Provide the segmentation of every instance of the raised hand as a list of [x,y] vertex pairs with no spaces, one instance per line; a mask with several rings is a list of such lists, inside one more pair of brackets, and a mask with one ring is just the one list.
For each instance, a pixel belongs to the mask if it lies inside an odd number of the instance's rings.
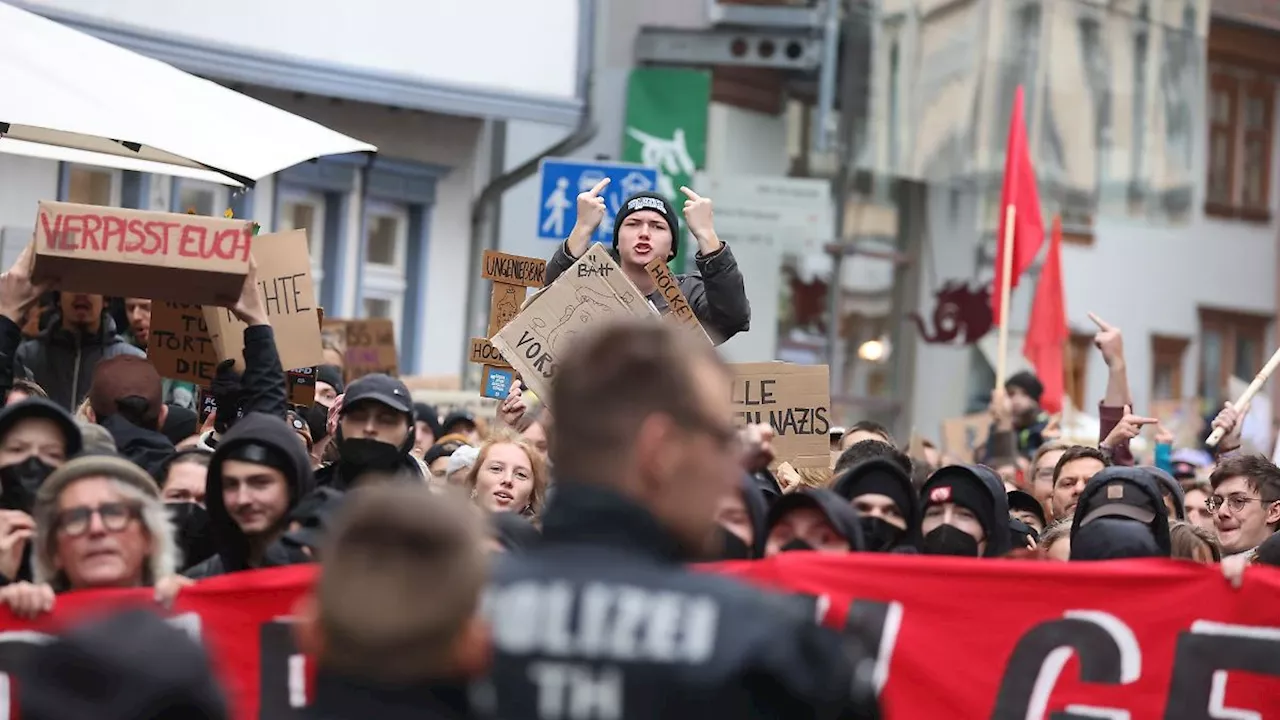
[[683,212],[688,229],[698,241],[707,241],[715,238],[712,201],[699,195],[688,187],[683,186],[679,189],[687,198],[683,208]]
[[1100,330],[1094,337],[1094,344],[1101,351],[1105,363],[1110,367],[1116,362],[1123,362],[1124,358],[1123,338],[1120,329],[1113,326],[1104,321],[1091,311],[1088,316]]
[[607,211],[605,199],[601,194],[610,183],[610,179],[606,177],[600,181],[591,189],[577,195],[577,218],[574,232],[580,231],[588,235],[594,234],[603,220]]
[[1131,406],[1125,405],[1124,410],[1125,414],[1104,440],[1101,445],[1110,448],[1114,448],[1123,443],[1130,441],[1139,435],[1146,425],[1160,423],[1158,418],[1133,415]]
[[23,315],[49,287],[50,283],[33,284],[31,280],[31,272],[34,256],[34,244],[28,244],[10,269],[0,275],[0,314],[21,325]]

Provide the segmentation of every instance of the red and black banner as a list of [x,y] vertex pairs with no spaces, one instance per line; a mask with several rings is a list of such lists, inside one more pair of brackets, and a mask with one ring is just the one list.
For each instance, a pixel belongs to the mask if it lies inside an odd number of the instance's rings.
[[[1250,567],[1242,589],[1232,590],[1215,567],[1168,561],[1081,563],[969,560],[864,554],[840,556],[789,552],[770,560],[708,567],[754,583],[810,596],[825,625],[854,634],[879,657],[875,677],[888,718],[986,718],[1026,720],[1280,718],[1280,570]],[[199,636],[211,653],[241,720],[285,720],[309,697],[310,668],[293,643],[289,614],[314,577],[314,567],[302,566],[216,577],[181,591],[173,620]],[[127,603],[149,602],[149,591],[70,593],[59,597],[55,612],[35,623],[21,622],[0,610],[0,669],[22,660],[21,644],[39,641],[30,631],[52,632],[89,614]]]

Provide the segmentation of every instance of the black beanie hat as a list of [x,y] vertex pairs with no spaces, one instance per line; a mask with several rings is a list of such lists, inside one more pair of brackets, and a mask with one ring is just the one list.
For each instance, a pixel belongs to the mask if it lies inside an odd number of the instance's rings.
[[923,504],[922,511],[933,505],[951,502],[967,509],[974,514],[983,528],[990,545],[997,521],[1007,526],[1008,517],[997,518],[993,498],[982,480],[965,466],[948,466],[934,473],[922,488],[921,497]]
[[615,217],[612,247],[616,254],[618,247],[618,233],[625,219],[633,213],[644,210],[651,210],[660,213],[668,223],[672,235],[671,248],[668,261],[673,260],[677,254],[679,239],[679,229],[678,216],[670,203],[660,195],[655,193],[639,193],[627,199],[618,211]]
[[1021,371],[1008,378],[1005,384],[1006,391],[1010,388],[1017,388],[1021,390],[1037,402],[1039,402],[1044,392],[1044,387],[1040,380],[1032,373],[1027,371]]
[[847,501],[852,502],[856,497],[866,494],[880,494],[892,499],[908,523],[912,526],[918,522],[917,500],[910,476],[894,461],[881,458],[875,458],[856,464],[837,478],[831,489]]
[[328,364],[323,364],[316,367],[316,378],[317,382],[323,382],[333,387],[335,392],[340,395],[345,392],[345,384],[343,380],[343,371],[339,366]]
[[263,443],[252,441],[247,441],[232,448],[222,460],[233,460],[251,463],[275,469],[283,473],[286,478],[291,478],[297,473],[297,469],[286,454],[278,448]]

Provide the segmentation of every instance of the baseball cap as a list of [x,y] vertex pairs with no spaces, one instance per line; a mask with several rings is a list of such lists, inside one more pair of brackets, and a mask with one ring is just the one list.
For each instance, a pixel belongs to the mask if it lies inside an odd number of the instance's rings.
[[1149,495],[1138,486],[1122,479],[1116,479],[1108,482],[1090,501],[1092,506],[1080,520],[1079,525],[1083,526],[1101,517],[1117,517],[1133,519],[1145,524],[1152,523],[1157,514]]
[[1035,497],[1024,491],[1018,490],[1007,491],[1007,497],[1010,510],[1015,510],[1029,512],[1037,516],[1042,524],[1047,524],[1042,505]]
[[342,413],[346,412],[356,404],[365,401],[373,401],[384,405],[398,412],[413,415],[412,398],[406,386],[398,379],[381,373],[366,375],[350,383],[344,396]]

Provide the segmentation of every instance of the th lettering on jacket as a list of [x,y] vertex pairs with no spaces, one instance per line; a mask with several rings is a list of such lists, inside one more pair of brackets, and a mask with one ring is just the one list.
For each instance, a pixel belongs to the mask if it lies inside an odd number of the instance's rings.
[[641,663],[699,665],[709,661],[715,650],[720,607],[712,597],[593,582],[580,586],[564,581],[545,582],[526,581],[488,590],[484,598],[482,609],[492,625],[495,646],[505,654],[544,658],[529,664],[528,679],[536,688],[539,716],[548,720],[612,720],[623,716],[626,667]]

